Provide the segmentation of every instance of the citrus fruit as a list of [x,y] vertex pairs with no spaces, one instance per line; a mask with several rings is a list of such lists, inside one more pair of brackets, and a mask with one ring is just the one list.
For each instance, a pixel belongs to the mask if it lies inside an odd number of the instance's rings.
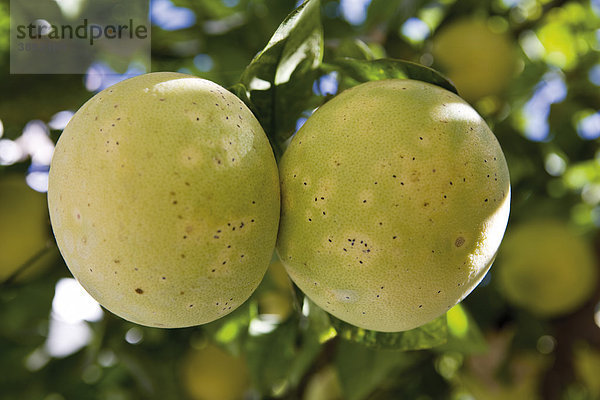
[[447,311],[470,292],[484,276],[493,261],[506,227],[509,211],[510,184],[506,161],[497,140],[484,121],[464,100],[449,91],[421,81],[405,80],[385,80],[365,83],[343,92],[317,110],[298,131],[282,158],[280,168],[282,210],[277,249],[280,258],[292,279],[306,295],[321,307],[340,319],[363,328],[381,331],[403,331],[422,325]]
[[476,101],[485,96],[499,94],[506,88],[513,76],[517,61],[515,45],[507,34],[492,30],[486,19],[470,17],[454,21],[443,27],[434,35],[432,52],[435,62],[440,70],[442,70],[455,85],[460,95],[468,101]]
[[110,311],[132,322],[154,327],[185,327],[210,322],[233,311],[249,297],[262,279],[273,253],[279,218],[279,190],[277,166],[269,143],[260,125],[248,108],[236,97],[215,83],[185,74],[161,72],[143,75],[123,81],[95,95],[74,115],[58,141],[50,169],[48,199],[52,224],[59,248],[72,273],[96,300]]
[[192,399],[197,400],[242,400],[246,391],[249,387],[249,373],[244,360],[233,356],[214,345],[210,344],[203,348],[191,351],[184,360],[182,367],[182,374],[184,386]]
[[593,251],[585,239],[576,233],[563,222],[548,219],[529,221],[516,227],[508,233],[502,249],[499,255],[498,280],[502,293],[510,303],[544,317],[553,317],[568,313],[580,307],[592,294],[597,282],[597,268]]

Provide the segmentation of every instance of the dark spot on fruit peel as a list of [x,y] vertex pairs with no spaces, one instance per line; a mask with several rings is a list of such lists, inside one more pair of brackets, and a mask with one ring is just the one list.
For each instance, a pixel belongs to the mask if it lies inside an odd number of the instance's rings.
[[455,240],[455,245],[456,247],[460,247],[465,243],[465,239],[461,236],[459,237]]
[[141,288],[137,288],[136,290],[135,288],[135,292],[139,294],[143,294],[144,292]]

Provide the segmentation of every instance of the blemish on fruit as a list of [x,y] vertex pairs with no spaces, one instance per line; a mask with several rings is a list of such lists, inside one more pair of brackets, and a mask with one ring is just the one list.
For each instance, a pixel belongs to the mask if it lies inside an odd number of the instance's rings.
[[141,288],[137,288],[136,287],[135,292],[139,294],[143,294],[144,292]]

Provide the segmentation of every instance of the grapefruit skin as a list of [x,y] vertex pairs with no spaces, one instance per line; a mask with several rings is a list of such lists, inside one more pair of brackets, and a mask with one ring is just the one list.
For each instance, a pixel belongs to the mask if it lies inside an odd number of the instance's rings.
[[509,173],[503,153],[494,135],[474,109],[458,96],[437,86],[414,80],[385,80],[362,84],[340,94],[317,110],[296,134],[280,163],[282,206],[277,251],[291,278],[308,297],[331,314],[349,323],[366,329],[391,332],[408,330],[424,324],[441,315],[470,293],[490,268],[502,239],[509,215],[510,191]]
[[272,150],[262,128],[251,112],[238,98],[215,83],[185,74],[161,72],[143,75],[119,83],[95,95],[74,116],[60,137],[50,169],[48,199],[52,226],[61,252],[71,272],[94,298],[111,312],[138,324],[159,327],[183,327],[207,323],[232,312],[248,298],[262,279],[273,253],[279,218],[279,196],[278,173]]

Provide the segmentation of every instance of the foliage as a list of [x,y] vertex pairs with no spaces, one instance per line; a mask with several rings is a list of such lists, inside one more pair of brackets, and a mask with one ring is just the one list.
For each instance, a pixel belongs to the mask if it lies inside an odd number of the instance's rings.
[[[600,131],[600,6],[597,1],[558,0],[418,1],[383,0],[359,1],[309,0],[300,5],[291,0],[176,0],[173,5],[191,10],[197,18],[192,26],[175,30],[152,27],[152,70],[179,70],[210,79],[229,88],[251,107],[266,131],[278,157],[282,154],[289,138],[312,111],[340,91],[364,81],[391,78],[419,79],[461,93],[443,74],[430,49],[438,31],[463,17],[484,18],[492,29],[510,36],[518,56],[517,71],[503,91],[483,97],[473,104],[494,131],[505,152],[510,169],[513,198],[509,231],[535,217],[551,216],[568,223],[594,247],[600,246],[600,165],[598,158]],[[58,311],[56,283],[70,275],[60,256],[53,254],[55,265],[41,276],[29,280],[0,283],[0,399],[188,399],[181,375],[181,362],[191,350],[212,342],[248,362],[252,384],[247,398],[303,399],[308,382],[327,366],[334,365],[345,399],[436,398],[462,398],[479,395],[476,379],[499,393],[517,393],[513,388],[532,387],[531,398],[558,399],[593,399],[598,393],[597,386],[580,376],[594,376],[590,361],[584,374],[574,359],[573,349],[600,349],[598,329],[600,290],[582,307],[561,318],[543,318],[508,304],[497,287],[497,262],[482,283],[465,301],[442,317],[412,331],[389,334],[361,330],[327,315],[291,285],[288,289],[294,311],[283,319],[261,313],[258,298],[276,286],[269,274],[249,301],[227,317],[204,326],[172,330],[141,327],[124,321],[105,311],[101,317],[65,321]],[[75,110],[91,96],[81,76],[21,76],[8,74],[8,43],[0,38],[0,121],[0,174],[17,173],[35,178],[48,172],[37,150],[24,146],[23,133],[40,126],[55,143],[63,127],[49,122],[62,110]],[[67,331],[84,338],[82,345],[65,354],[52,347],[53,339]],[[0,32],[8,31],[7,0],[0,1]],[[7,160],[6,149],[16,143],[24,150],[21,158]],[[521,376],[532,376],[533,384],[522,385]],[[351,13],[364,3],[366,13]],[[116,63],[110,66],[121,74],[125,69]],[[514,374],[529,369],[531,374]]]

